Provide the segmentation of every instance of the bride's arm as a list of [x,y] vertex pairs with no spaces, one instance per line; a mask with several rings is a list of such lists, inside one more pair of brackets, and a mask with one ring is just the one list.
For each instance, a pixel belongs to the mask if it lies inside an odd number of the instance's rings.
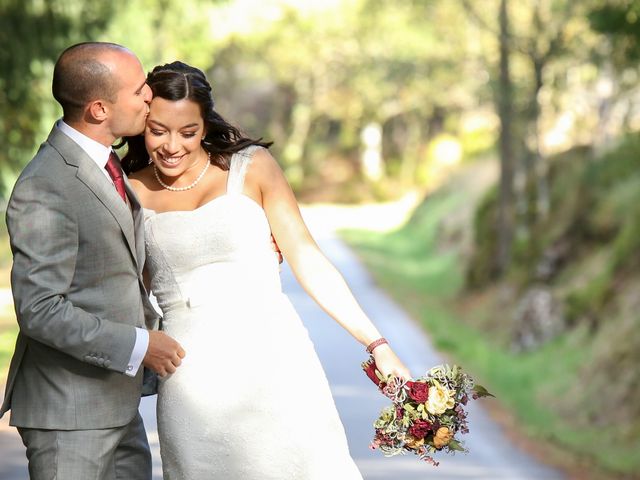
[[[266,150],[261,149],[256,152],[250,169],[247,174],[247,185],[257,188],[275,239],[298,281],[308,294],[334,319],[365,347],[381,337],[380,333],[359,305],[342,276],[323,254],[309,232],[301,216],[296,199],[278,164]],[[410,378],[410,372],[398,358],[388,344],[383,344],[372,350],[377,365],[383,375],[391,374],[405,378]]]

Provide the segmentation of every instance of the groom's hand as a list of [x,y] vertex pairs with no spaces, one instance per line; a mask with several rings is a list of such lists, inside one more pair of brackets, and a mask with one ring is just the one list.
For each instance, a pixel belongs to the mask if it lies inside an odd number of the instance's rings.
[[154,371],[162,377],[175,372],[185,355],[185,351],[178,342],[161,331],[149,331],[149,343],[147,351],[143,361],[144,366]]

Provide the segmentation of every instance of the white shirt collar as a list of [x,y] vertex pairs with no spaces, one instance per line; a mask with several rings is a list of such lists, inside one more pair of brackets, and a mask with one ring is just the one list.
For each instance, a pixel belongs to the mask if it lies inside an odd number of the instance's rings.
[[100,168],[110,180],[110,178],[104,167],[105,167],[112,149],[111,147],[107,147],[83,134],[67,124],[61,119],[57,123],[58,129],[73,140]]

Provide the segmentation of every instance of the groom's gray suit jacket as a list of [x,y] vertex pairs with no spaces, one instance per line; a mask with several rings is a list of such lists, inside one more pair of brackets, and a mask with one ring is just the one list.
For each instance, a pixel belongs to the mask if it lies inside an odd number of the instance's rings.
[[131,208],[126,205],[100,169],[74,141],[54,127],[49,137],[19,177],[7,206],[7,220],[13,256],[11,283],[20,331],[11,363],[3,405],[0,410],[0,417],[11,408],[11,425],[29,428],[68,430],[118,427],[129,423],[137,413],[142,383],[142,366],[135,378],[125,375],[136,337],[135,327],[154,327],[157,317],[148,301],[142,278],[142,270],[145,256],[141,207],[128,182],[126,186]]

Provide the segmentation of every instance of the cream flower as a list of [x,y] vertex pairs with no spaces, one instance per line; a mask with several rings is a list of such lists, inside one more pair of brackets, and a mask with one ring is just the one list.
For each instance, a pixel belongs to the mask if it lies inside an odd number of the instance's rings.
[[417,449],[426,443],[424,438],[420,439],[416,439],[416,438],[410,435],[406,438],[405,442],[407,446],[414,449]]
[[438,415],[443,413],[448,409],[454,408],[455,403],[454,396],[454,392],[444,387],[434,380],[432,385],[429,389],[428,399],[425,404],[425,406],[428,412],[434,415]]

